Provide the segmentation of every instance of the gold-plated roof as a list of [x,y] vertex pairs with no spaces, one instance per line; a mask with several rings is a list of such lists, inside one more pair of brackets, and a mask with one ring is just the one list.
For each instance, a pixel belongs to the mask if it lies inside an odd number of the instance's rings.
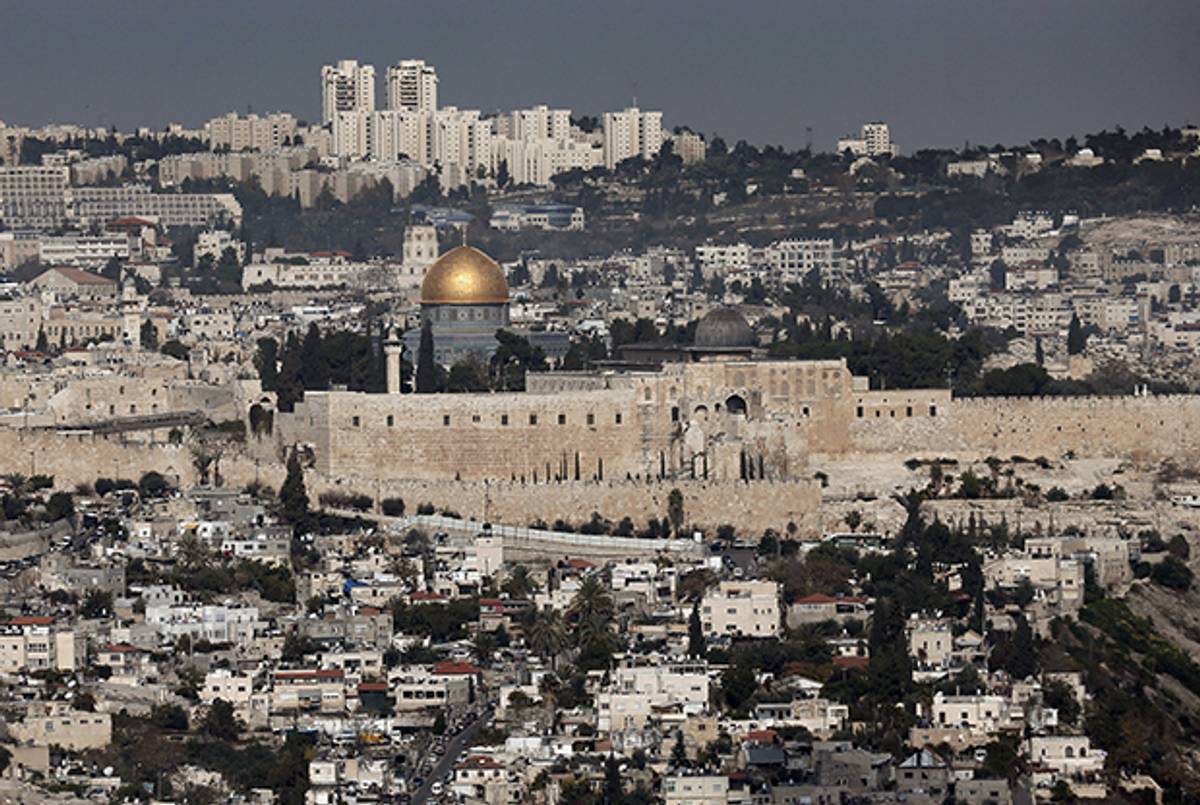
[[509,291],[503,270],[493,259],[478,249],[464,245],[452,249],[440,257],[427,271],[421,290],[421,304],[450,304],[465,305],[488,304],[507,304],[509,300]]

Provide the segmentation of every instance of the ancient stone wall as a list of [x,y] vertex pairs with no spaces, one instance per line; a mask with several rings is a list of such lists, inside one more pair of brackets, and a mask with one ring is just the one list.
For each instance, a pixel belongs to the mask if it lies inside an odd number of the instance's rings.
[[408,513],[414,513],[420,504],[431,503],[437,510],[448,509],[468,518],[523,526],[540,519],[552,525],[559,518],[578,525],[591,519],[594,512],[615,523],[628,515],[640,530],[652,518],[663,519],[667,517],[669,495],[674,488],[681,492],[686,523],[711,530],[723,524],[734,524],[744,534],[756,536],[769,527],[784,532],[792,522],[801,532],[816,531],[816,518],[820,505],[820,484],[814,481],[637,481],[539,483],[426,480],[402,480],[380,481],[369,478],[330,479],[318,473],[310,473],[306,483],[313,498],[326,490],[367,494],[379,500],[395,496],[404,499]]
[[851,451],[863,453],[893,453],[907,457],[1006,458],[1014,455],[1056,458],[1072,452],[1075,456],[1120,457],[1135,460],[1157,460],[1169,457],[1184,462],[1195,462],[1200,454],[1200,396],[1185,395],[1154,397],[974,398],[957,399],[941,407],[936,417],[856,417],[850,423]]

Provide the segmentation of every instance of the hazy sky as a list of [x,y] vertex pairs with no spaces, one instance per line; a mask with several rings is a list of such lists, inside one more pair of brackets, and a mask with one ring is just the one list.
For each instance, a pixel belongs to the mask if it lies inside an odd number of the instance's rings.
[[816,147],[831,148],[836,137],[866,120],[885,119],[905,152],[923,146],[1026,141],[1034,136],[1066,136],[1118,125],[1133,128],[1200,121],[1200,0],[1037,0],[852,0],[768,2],[691,0],[426,2],[273,0],[157,0],[146,2],[3,0],[0,9],[0,121],[35,126],[49,121],[160,127],[172,120],[191,125],[232,109],[287,110],[309,121],[320,116],[319,66],[347,57],[376,65],[381,102],[384,68],[402,58],[425,58],[439,69],[441,104],[492,111],[543,102],[590,114],[623,107],[636,96],[642,108],[662,109],[668,126],[684,124],[728,139],[799,146],[811,125]]

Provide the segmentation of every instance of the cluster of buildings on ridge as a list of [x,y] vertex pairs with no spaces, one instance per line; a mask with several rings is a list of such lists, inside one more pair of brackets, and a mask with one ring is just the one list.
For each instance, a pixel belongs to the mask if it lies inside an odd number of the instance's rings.
[[[867,636],[876,602],[858,589],[800,594],[769,578],[770,555],[686,545],[665,557],[656,541],[614,537],[589,542],[572,533],[542,532],[542,548],[465,521],[410,515],[385,528],[320,534],[306,538],[317,559],[298,562],[289,527],[275,524],[260,501],[237,491],[206,488],[158,497],[143,485],[81,496],[78,526],[40,531],[34,540],[0,540],[5,613],[0,626],[0,711],[12,777],[72,785],[92,798],[107,796],[129,781],[85,762],[113,749],[115,713],[146,717],[176,707],[197,724],[218,700],[228,704],[247,738],[298,729],[315,740],[306,802],[324,803],[429,793],[471,803],[553,802],[565,785],[603,775],[606,757],[620,757],[623,779],[668,803],[833,802],[849,797],[873,801],[1004,803],[1066,783],[1080,796],[1105,796],[1104,755],[1081,731],[1078,714],[1090,699],[1080,671],[1065,664],[1022,678],[987,669],[997,634],[1009,637],[1025,619],[1040,633],[1081,607],[1084,563],[1093,564],[1100,585],[1116,594],[1132,583],[1131,563],[1143,558],[1118,539],[1068,536],[1027,539],[1023,548],[990,553],[982,567],[988,596],[981,633],[961,613],[916,613],[905,623],[903,640],[913,683],[937,686],[895,753],[860,749],[854,736],[865,729],[834,682],[871,664]],[[612,668],[574,672],[536,636],[538,613],[574,617],[582,589],[595,584],[612,605],[615,622]],[[130,577],[130,563],[162,570],[199,561],[233,567],[245,562],[286,571],[294,588],[281,594],[241,589],[222,594]],[[741,641],[785,639],[785,628],[815,634],[826,659],[755,673],[748,703],[730,703],[727,651]],[[1011,741],[1028,771],[1014,781],[986,761],[997,741]],[[458,606],[451,635],[432,635],[420,611]],[[839,534],[825,540],[869,552],[888,549],[881,535]],[[221,792],[224,782],[179,769],[174,784],[203,782]],[[959,566],[938,568],[952,593],[961,582]],[[970,677],[976,692],[946,692]],[[563,674],[577,674],[569,703]],[[1145,779],[1122,783],[1134,789],[1154,784]]]

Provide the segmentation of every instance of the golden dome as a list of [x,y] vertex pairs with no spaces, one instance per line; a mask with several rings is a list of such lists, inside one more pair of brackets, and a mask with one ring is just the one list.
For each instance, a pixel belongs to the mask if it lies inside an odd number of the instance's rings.
[[480,250],[465,245],[451,249],[434,262],[427,272],[422,285],[421,304],[446,304],[465,305],[488,304],[507,304],[509,300],[509,291],[503,270],[494,260]]

